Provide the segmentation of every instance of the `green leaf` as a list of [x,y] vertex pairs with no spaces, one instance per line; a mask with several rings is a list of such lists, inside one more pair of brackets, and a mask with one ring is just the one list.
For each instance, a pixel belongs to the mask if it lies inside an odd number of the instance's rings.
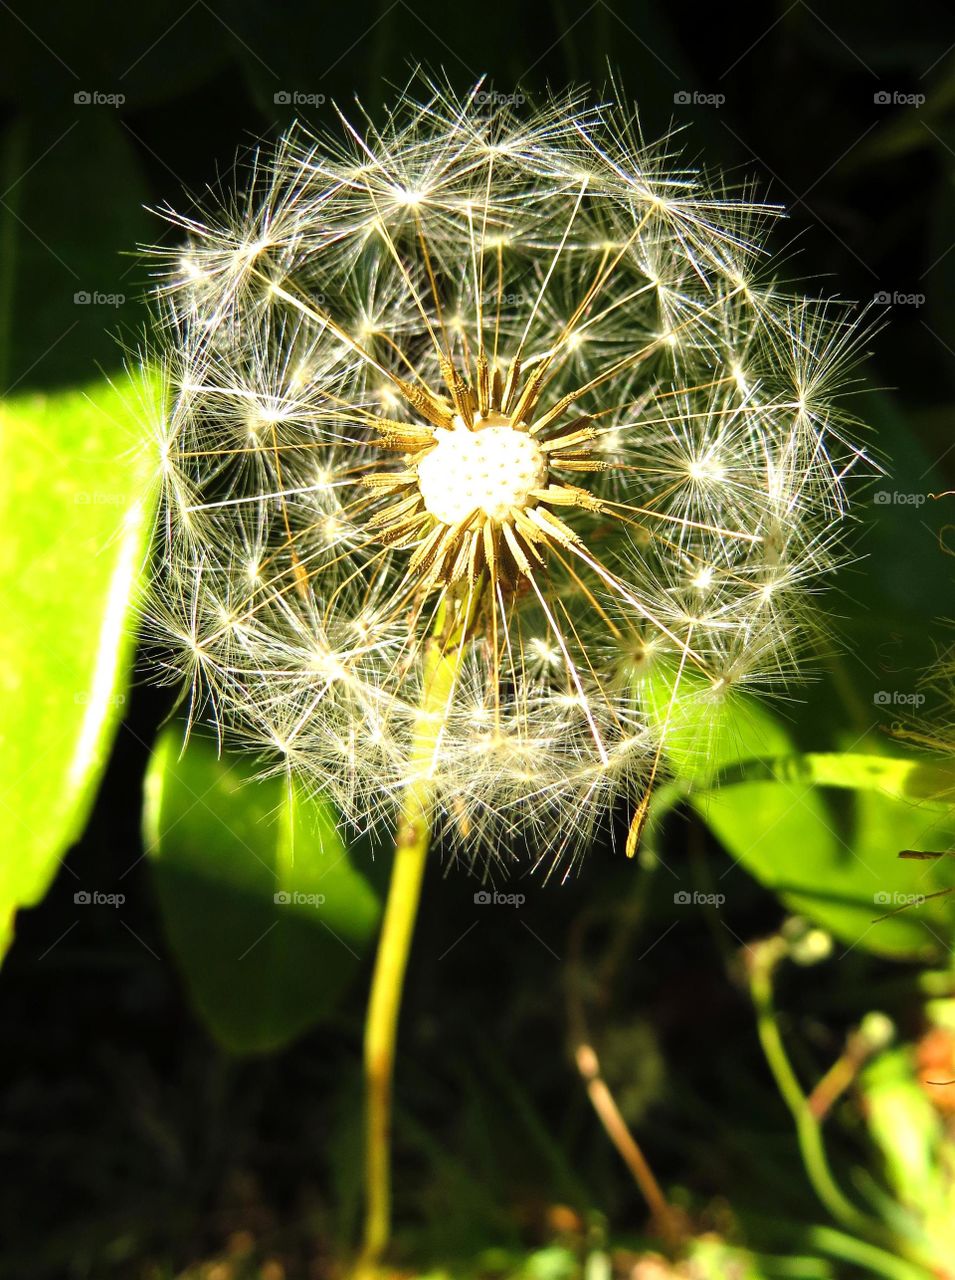
[[[666,749],[670,768],[687,787],[687,800],[735,860],[794,910],[809,916],[846,943],[883,955],[929,959],[945,952],[951,935],[952,898],[925,899],[952,882],[954,858],[931,863],[899,860],[901,849],[949,849],[955,836],[955,817],[943,795],[951,792],[949,770],[943,765],[855,753],[799,756],[784,726],[762,705],[746,694],[717,695],[695,676],[682,674],[679,698],[671,699],[672,673],[657,673],[640,684],[645,706],[659,725],[667,724]],[[766,779],[719,786],[717,776],[746,762],[766,759]]]
[[52,880],[63,852],[81,835],[124,704],[133,643],[130,601],[140,579],[152,518],[151,459],[143,444],[151,391],[139,377],[48,397],[32,396],[0,403],[0,595],[7,603],[0,635],[0,694],[4,724],[0,741],[0,806],[5,834],[0,872],[0,955],[8,946],[16,907],[38,903]]
[[359,852],[346,850],[331,804],[301,796],[294,785],[281,778],[257,779],[243,756],[220,757],[211,742],[193,737],[183,752],[181,732],[171,728],[160,739],[147,772],[145,818],[146,844],[154,863],[161,909],[168,938],[194,1003],[218,1039],[234,1053],[265,1052],[286,1044],[329,1013],[355,973],[376,929],[381,905],[357,864]]
[[919,844],[918,835],[927,823],[925,813],[875,792],[854,792],[842,815],[826,803],[824,793],[808,782],[751,782],[694,798],[693,806],[732,856],[767,887],[781,896],[788,908],[807,915],[846,943],[880,955],[930,960],[944,953],[952,931],[950,899],[925,900],[944,883],[946,859],[935,865],[898,859],[899,849]]

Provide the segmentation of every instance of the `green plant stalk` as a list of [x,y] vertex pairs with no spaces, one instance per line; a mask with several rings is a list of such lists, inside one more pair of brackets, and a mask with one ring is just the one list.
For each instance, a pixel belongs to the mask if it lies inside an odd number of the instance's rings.
[[828,1255],[864,1268],[872,1275],[885,1277],[889,1280],[934,1280],[938,1273],[923,1266],[887,1254],[884,1250],[829,1227],[819,1225],[808,1228],[806,1238],[808,1245]]
[[397,1029],[403,987],[431,837],[434,790],[433,764],[464,653],[464,643],[472,612],[470,606],[457,618],[443,605],[425,651],[423,690],[409,754],[409,779],[396,830],[394,861],[377,953],[366,1020],[364,1050],[366,1126],[365,1147],[365,1215],[363,1245],[356,1276],[373,1276],[390,1240],[392,1093]]
[[800,1086],[785,1051],[775,1016],[773,1004],[771,974],[775,957],[763,953],[751,965],[751,989],[757,1016],[757,1029],[764,1053],[780,1092],[795,1121],[800,1148],[808,1176],[817,1195],[834,1219],[850,1230],[870,1236],[874,1224],[849,1202],[836,1184],[829,1167],[818,1123]]

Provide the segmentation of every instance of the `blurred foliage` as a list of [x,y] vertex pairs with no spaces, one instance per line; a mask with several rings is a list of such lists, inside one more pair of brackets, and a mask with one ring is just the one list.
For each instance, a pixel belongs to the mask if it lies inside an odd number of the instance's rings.
[[[892,738],[946,636],[936,619],[950,613],[951,565],[939,546],[952,501],[927,499],[955,485],[955,254],[952,250],[955,82],[945,11],[934,3],[758,4],[680,13],[662,4],[496,3],[481,11],[405,2],[323,8],[298,2],[109,7],[102,16],[56,0],[0,13],[0,447],[4,493],[0,566],[8,607],[0,649],[4,838],[0,912],[38,903],[68,855],[43,905],[22,915],[0,989],[0,1012],[10,1036],[0,1114],[0,1150],[20,1182],[0,1199],[0,1276],[231,1280],[330,1277],[355,1225],[360,1130],[358,1068],[362,982],[386,858],[343,848],[326,811],[196,740],[180,757],[175,726],[156,741],[169,699],[128,683],[133,623],[129,608],[148,526],[149,389],[125,381],[116,336],[137,340],[150,264],[130,251],[169,232],[143,209],[231,180],[232,155],[300,116],[321,125],[334,99],[378,109],[418,59],[464,83],[486,70],[502,85],[605,81],[608,59],[652,138],[677,117],[690,155],[749,177],[790,209],[788,276],[816,273],[819,288],[872,303],[879,318],[868,382],[853,399],[885,460],[886,476],[859,497],[860,547],[805,697],[718,721],[702,702],[673,748],[682,784],[663,794],[640,867],[620,856],[627,814],[570,885],[519,884],[528,901],[514,912],[477,906],[464,868],[431,876],[408,990],[398,1082],[400,1252],[444,1277],[607,1280],[928,1275],[833,1221],[813,1195],[792,1124],[762,1057],[748,1000],[736,980],[761,935],[777,936],[785,903],[839,939],[827,952],[812,927],[799,936],[819,965],[783,964],[776,976],[783,1039],[807,1094],[842,1063],[844,1083],[824,1121],[835,1176],[890,1231],[950,1271],[954,1109],[943,1081],[955,1076],[949,1009],[952,898],[943,897],[875,922],[898,903],[951,885],[955,859],[900,864],[898,848],[951,848],[952,812],[944,788],[907,790],[858,760],[903,761],[914,753]],[[564,1002],[568,953],[583,933],[579,966],[595,1043],[653,1165],[694,1227],[686,1257],[671,1265],[640,1231],[646,1213],[572,1075]],[[901,1040],[856,1062],[847,1046],[872,1009],[891,1016]],[[710,774],[744,756],[767,764],[712,791]],[[232,1049],[288,1048],[266,1057],[238,1058],[207,1039],[194,1008]],[[290,911],[275,893],[324,894],[321,910]],[[148,766],[150,858],[143,858],[140,785]],[[697,91],[725,97],[718,107],[674,97]],[[254,967],[232,963],[257,938]],[[924,299],[885,309],[884,294]]]
[[242,758],[222,759],[211,743],[197,737],[183,750],[181,728],[173,728],[159,739],[146,775],[144,820],[148,850],[155,861],[157,892],[169,939],[199,1010],[226,1047],[238,1052],[275,1050],[303,1032],[331,1009],[357,970],[378,925],[379,905],[373,889],[353,864],[360,851],[347,849],[328,803],[302,797],[293,782],[284,778],[259,779]]

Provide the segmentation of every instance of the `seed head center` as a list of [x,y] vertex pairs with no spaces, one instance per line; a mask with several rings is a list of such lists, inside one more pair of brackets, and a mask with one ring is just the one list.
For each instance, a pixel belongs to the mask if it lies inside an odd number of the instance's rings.
[[545,454],[526,430],[515,428],[500,414],[477,420],[473,430],[457,419],[454,430],[434,429],[436,445],[417,465],[418,485],[425,508],[439,521],[453,526],[479,511],[490,521],[505,522],[513,508],[522,509],[533,503],[532,492],[546,484],[547,464]]

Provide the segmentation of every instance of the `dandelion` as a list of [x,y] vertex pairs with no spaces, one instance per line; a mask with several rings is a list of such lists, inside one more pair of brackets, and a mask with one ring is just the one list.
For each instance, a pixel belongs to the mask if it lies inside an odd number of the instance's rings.
[[429,82],[419,102],[404,94],[383,125],[340,118],[338,134],[313,140],[300,128],[254,159],[246,195],[218,213],[173,218],[186,242],[161,262],[162,342],[169,394],[162,443],[165,490],[162,561],[152,610],[168,673],[187,682],[189,708],[331,795],[346,819],[366,830],[397,822],[397,857],[372,999],[366,1055],[371,1086],[369,1257],[378,1256],[387,1234],[387,1091],[397,1003],[425,855],[432,836],[485,872],[519,856],[565,872],[620,800],[630,803],[632,853],[678,703],[783,682],[796,671],[814,593],[838,563],[846,478],[864,458],[840,403],[858,347],[858,327],[833,304],[794,297],[771,273],[762,241],[774,211],[685,167],[671,138],[647,146],[634,115],[570,92],[522,112],[478,84],[464,97]]

